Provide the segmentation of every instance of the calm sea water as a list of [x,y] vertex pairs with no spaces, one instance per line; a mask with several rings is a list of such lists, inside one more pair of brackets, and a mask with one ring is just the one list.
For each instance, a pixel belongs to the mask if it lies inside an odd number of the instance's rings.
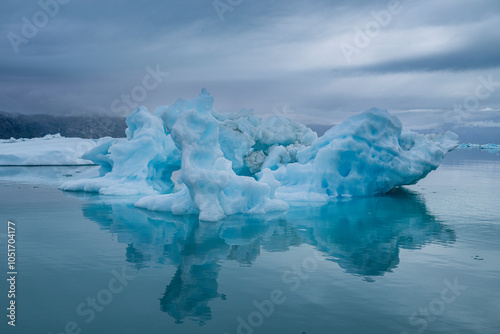
[[257,333],[396,333],[500,333],[500,155],[476,150],[457,150],[450,154],[439,169],[417,184],[399,189],[383,196],[339,201],[323,207],[295,207],[287,213],[262,216],[236,216],[217,223],[198,222],[195,217],[176,217],[134,209],[132,199],[60,192],[57,187],[63,180],[97,174],[95,167],[27,168],[0,168],[0,258],[3,278],[7,272],[7,220],[15,221],[17,243],[16,328],[7,325],[7,284],[5,278],[0,285],[2,333]]

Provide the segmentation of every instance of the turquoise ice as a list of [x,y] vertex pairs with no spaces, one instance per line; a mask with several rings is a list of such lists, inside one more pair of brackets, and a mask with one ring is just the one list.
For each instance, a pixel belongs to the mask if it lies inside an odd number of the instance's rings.
[[306,126],[278,115],[262,119],[247,111],[219,115],[213,108],[214,98],[204,89],[199,96],[191,100],[180,99],[172,105],[158,108],[153,115],[144,108],[139,108],[127,118],[127,140],[105,139],[83,157],[101,165],[101,175],[96,178],[66,182],[60,188],[64,190],[97,192],[104,195],[141,195],[135,206],[151,210],[171,212],[176,215],[197,214],[203,221],[218,221],[226,216],[241,213],[263,213],[286,210],[297,202],[315,202],[326,203],[339,197],[368,196],[387,192],[396,187],[415,183],[437,168],[446,154],[457,147],[458,137],[453,133],[425,135],[403,130],[401,122],[387,111],[374,108],[349,118],[320,137]]

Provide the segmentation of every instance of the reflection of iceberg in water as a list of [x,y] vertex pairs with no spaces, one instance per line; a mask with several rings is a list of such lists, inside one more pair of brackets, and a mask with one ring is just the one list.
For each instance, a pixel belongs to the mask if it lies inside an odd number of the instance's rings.
[[286,252],[292,247],[308,244],[325,254],[327,259],[335,262],[348,273],[365,277],[368,281],[395,269],[400,261],[399,254],[400,249],[418,249],[429,243],[453,243],[456,235],[427,211],[424,201],[420,196],[402,189],[398,189],[386,195],[346,200],[319,207],[296,207],[285,213],[261,216],[232,216],[218,223],[200,222],[196,216],[174,216],[168,213],[157,213],[135,209],[132,204],[96,195],[87,197],[88,201],[83,207],[84,216],[96,222],[103,228],[115,234],[119,243],[127,244],[126,261],[134,263],[138,269],[154,263],[175,265],[178,269],[160,299],[160,309],[174,318],[179,323],[186,319],[190,319],[202,325],[212,318],[210,300],[226,298],[219,290],[217,279],[222,266],[221,261],[237,261],[241,265],[250,266],[260,254],[261,249],[271,252]]
[[450,243],[455,241],[455,233],[442,224],[432,215],[427,211],[424,201],[420,196],[403,189],[397,189],[386,195],[340,202],[327,206],[315,208],[302,208],[296,213],[292,211],[288,214],[294,217],[294,225],[307,229],[310,241],[321,251],[328,254],[330,259],[336,262],[349,273],[365,276],[379,276],[396,268],[399,262],[399,249],[415,249],[420,248],[429,243]]
[[178,239],[175,244],[165,245],[165,254],[176,258],[177,270],[160,301],[160,309],[176,319],[176,323],[182,323],[184,318],[190,318],[202,325],[212,318],[211,309],[208,305],[209,300],[225,297],[218,292],[218,285],[217,278],[221,267],[217,262],[225,256],[228,247],[217,235],[217,229],[212,230],[216,233],[199,233],[203,228],[195,220],[188,225],[191,229],[184,239]]
[[181,265],[177,270],[169,285],[167,287],[164,295],[160,300],[160,309],[176,319],[176,323],[182,323],[184,318],[191,317],[202,325],[212,318],[211,314],[211,310],[208,304],[209,301],[219,297],[226,298],[218,293],[218,284],[217,279],[221,266],[215,263],[210,262],[200,265],[191,265],[186,271]]

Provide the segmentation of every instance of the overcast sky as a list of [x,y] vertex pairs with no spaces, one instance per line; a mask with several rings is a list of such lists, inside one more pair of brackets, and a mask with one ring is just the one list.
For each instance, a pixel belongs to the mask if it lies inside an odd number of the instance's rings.
[[0,68],[0,110],[25,113],[76,114],[80,113],[125,114],[136,104],[144,105],[151,110],[160,105],[170,104],[179,97],[192,98],[205,86],[215,98],[215,108],[221,112],[252,108],[260,115],[276,113],[309,123],[334,123],[348,115],[374,106],[395,111],[463,110],[468,112],[500,110],[500,2],[496,0],[440,0],[362,1],[231,0],[133,1],[58,0],[35,1],[2,0],[0,4],[1,39]]

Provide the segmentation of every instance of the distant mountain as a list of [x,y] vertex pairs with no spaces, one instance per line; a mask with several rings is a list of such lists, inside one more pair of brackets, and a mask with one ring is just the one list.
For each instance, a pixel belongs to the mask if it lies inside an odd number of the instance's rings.
[[[5,112],[0,111],[0,139],[21,138],[29,138],[42,137],[48,134],[55,134],[59,133],[65,137],[70,137],[91,138],[95,139],[107,136],[118,138],[125,137],[125,131],[126,127],[125,118],[117,117],[110,117],[90,115],[91,116],[57,116],[42,114],[28,115]],[[320,136],[333,126],[331,125],[312,124],[307,125]]]
[[125,137],[125,131],[126,127],[125,118],[117,117],[95,116],[57,116],[41,114],[29,115],[16,114],[5,112],[0,112],[0,139],[19,138],[27,138],[42,137],[48,134],[55,134],[59,133],[64,137],[97,138],[108,136],[119,138],[120,137]]
[[[63,137],[98,138],[108,136],[118,138],[125,137],[125,131],[126,127],[125,118],[119,117],[112,117],[89,115],[91,116],[57,116],[41,114],[31,115],[16,114],[0,111],[0,139],[42,137],[48,134],[55,134],[60,133]],[[414,119],[410,119],[409,126],[404,127],[422,133],[441,133],[449,130],[458,134],[462,143],[471,143],[486,144],[491,143],[500,144],[500,122],[489,121],[486,126],[482,126],[484,122],[480,123],[471,123],[441,124],[434,120],[434,114],[425,114],[423,118],[424,126],[411,127],[411,123],[417,123]],[[311,129],[321,136],[333,125],[317,124],[307,124]]]

